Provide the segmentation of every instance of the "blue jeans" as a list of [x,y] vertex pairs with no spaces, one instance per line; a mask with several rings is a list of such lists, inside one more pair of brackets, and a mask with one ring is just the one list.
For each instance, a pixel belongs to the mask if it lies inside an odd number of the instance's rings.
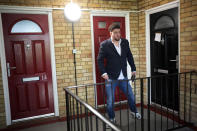
[[[130,81],[121,81],[113,80],[109,79],[108,82],[106,79],[105,88],[107,96],[107,112],[110,120],[115,118],[114,108],[113,104],[114,106],[115,96],[115,88],[118,86],[123,93],[124,93],[128,100],[129,106],[131,111],[136,113],[137,111],[135,103],[135,99],[133,94],[131,86],[129,82]],[[126,77],[124,80],[128,80]]]

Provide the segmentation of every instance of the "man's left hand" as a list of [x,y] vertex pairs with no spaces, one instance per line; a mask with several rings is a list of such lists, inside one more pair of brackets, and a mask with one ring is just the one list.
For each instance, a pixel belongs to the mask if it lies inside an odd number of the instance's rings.
[[136,72],[132,72],[132,74],[131,78],[132,82],[134,81],[136,76]]
[[133,73],[132,71],[132,76],[136,76],[136,71],[134,71]]

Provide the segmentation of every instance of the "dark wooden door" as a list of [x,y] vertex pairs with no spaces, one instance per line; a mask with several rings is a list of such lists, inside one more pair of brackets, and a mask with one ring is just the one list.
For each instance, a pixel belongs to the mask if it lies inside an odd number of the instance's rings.
[[[153,14],[150,15],[150,20],[151,48],[151,76],[166,75],[171,74],[178,73],[178,19],[178,8],[174,8],[168,10]],[[152,79],[151,86],[151,100],[156,103],[172,109],[177,110],[179,109],[178,90],[178,75],[175,75],[171,76]]]
[[10,100],[12,120],[46,114],[54,112],[53,92],[52,81],[51,63],[50,54],[50,43],[49,39],[48,16],[44,15],[30,14],[32,15],[24,14],[2,14],[3,32],[4,36],[7,67],[8,79]]
[[[107,17],[95,16],[93,17],[94,35],[94,40],[95,54],[95,58],[97,58],[100,46],[100,43],[105,40],[110,38],[110,34],[108,30],[108,28],[111,24],[115,22],[119,24],[120,24],[121,30],[121,37],[124,38],[125,38],[125,17]],[[97,86],[97,104],[100,105],[104,104],[104,98],[106,102],[105,87],[103,86]],[[118,89],[120,88],[116,88],[115,96],[115,100],[116,102],[124,100],[126,100],[126,98],[123,93]],[[98,67],[97,59],[95,59],[96,71],[96,83],[100,83],[104,82],[104,79],[100,76],[103,74],[100,74]]]

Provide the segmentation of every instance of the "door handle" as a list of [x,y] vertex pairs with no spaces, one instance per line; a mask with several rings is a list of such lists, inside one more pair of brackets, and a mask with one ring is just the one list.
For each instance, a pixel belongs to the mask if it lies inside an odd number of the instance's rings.
[[10,67],[10,63],[7,63],[7,69],[8,77],[12,76],[11,75],[10,71],[14,69],[16,69],[16,67]]
[[170,61],[174,62],[173,61],[175,62],[178,61],[178,55],[176,55],[176,59],[172,60],[168,60]]
[[171,62],[176,62],[176,69],[178,69],[179,62],[178,64],[179,60],[179,56],[177,55],[176,54],[176,59],[172,60],[168,60]]
[[168,74],[168,70],[160,69],[159,68],[157,72],[160,73]]
[[178,60],[170,60],[172,63],[174,61],[175,62]]

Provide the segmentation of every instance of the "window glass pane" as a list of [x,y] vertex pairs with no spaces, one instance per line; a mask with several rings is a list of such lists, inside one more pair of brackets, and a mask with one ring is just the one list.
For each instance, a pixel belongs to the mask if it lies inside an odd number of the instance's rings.
[[98,28],[106,28],[106,22],[99,22],[98,24]]
[[112,22],[115,24],[119,24],[117,25],[121,26],[120,23],[121,22]]
[[154,28],[155,30],[162,29],[170,28],[174,27],[174,23],[171,17],[167,16],[163,16],[159,18],[156,23]]
[[23,20],[18,22],[12,27],[11,32],[12,33],[42,33],[42,31],[39,25],[32,21],[28,20]]

